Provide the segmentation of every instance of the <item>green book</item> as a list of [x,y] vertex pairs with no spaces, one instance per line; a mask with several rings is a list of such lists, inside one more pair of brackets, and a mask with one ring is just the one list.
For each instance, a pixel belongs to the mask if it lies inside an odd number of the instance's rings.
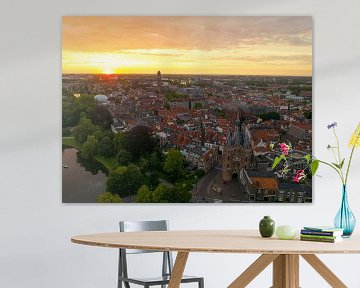
[[342,237],[336,237],[335,239],[323,238],[306,237],[300,236],[301,241],[319,242],[330,243],[335,243],[340,242],[342,241]]
[[318,235],[314,235],[300,234],[301,237],[305,238],[322,239],[334,239],[341,238],[341,235],[340,237],[338,236],[330,236]]

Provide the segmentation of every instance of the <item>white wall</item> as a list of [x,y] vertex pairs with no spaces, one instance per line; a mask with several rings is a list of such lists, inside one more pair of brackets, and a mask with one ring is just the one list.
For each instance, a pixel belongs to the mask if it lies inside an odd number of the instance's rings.
[[[331,224],[340,203],[340,184],[338,179],[325,168],[320,170],[321,177],[315,179],[315,202],[311,205],[165,205],[161,206],[117,205],[65,205],[61,203],[61,15],[312,15],[314,20],[314,98],[315,126],[314,146],[317,156],[325,158],[329,155],[325,148],[332,138],[326,127],[327,123],[335,121],[339,122],[339,132],[344,145],[359,119],[360,45],[359,29],[360,25],[360,4],[359,0],[277,1],[245,0],[200,1],[138,0],[129,1],[115,0],[90,1],[86,0],[68,0],[54,1],[38,0],[26,1],[13,0],[2,2],[0,13],[0,206],[0,287],[17,288],[75,288],[116,287],[116,250],[78,246],[70,243],[70,236],[77,234],[117,230],[117,220],[122,219],[170,219],[173,229],[221,229],[256,228],[259,220],[264,215],[272,215],[278,224],[289,223],[299,227],[305,224]],[[190,257],[187,272],[205,276],[207,288],[224,288],[257,256],[194,254]],[[321,256],[350,287],[360,287],[360,279],[357,274],[360,255]],[[358,151],[353,167],[349,188],[351,205],[360,220],[360,186],[357,182],[360,174],[360,151]],[[301,272],[301,287],[329,287],[302,261]],[[250,287],[269,287],[271,272],[268,268]],[[146,268],[144,263],[134,259],[139,268],[152,272],[154,268]]]

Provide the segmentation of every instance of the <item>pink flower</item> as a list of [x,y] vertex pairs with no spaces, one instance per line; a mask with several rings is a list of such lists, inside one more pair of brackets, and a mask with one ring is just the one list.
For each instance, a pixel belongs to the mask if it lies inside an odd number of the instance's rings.
[[306,177],[305,172],[304,170],[297,170],[296,173],[293,178],[293,182],[298,183]]
[[289,151],[289,147],[290,148],[287,144],[283,143],[278,144],[280,145],[280,149],[283,155],[288,155]]

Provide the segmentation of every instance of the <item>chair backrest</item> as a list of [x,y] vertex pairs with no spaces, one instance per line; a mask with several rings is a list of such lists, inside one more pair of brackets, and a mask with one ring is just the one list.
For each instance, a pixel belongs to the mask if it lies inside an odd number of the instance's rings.
[[[120,232],[131,232],[152,231],[167,231],[169,226],[167,220],[158,220],[154,221],[121,221],[119,222],[120,228]],[[151,253],[155,253],[160,251],[141,250],[131,249],[130,249],[126,249],[126,254],[130,254]]]
[[[128,277],[127,266],[127,259],[126,255],[129,254],[152,253],[159,253],[159,252],[163,253],[162,268],[162,276],[168,275],[172,273],[173,261],[171,253],[168,251],[163,252],[159,251],[140,250],[132,249],[119,249],[119,276]],[[120,228],[120,232],[129,232],[152,231],[167,231],[169,227],[167,220],[160,220],[156,221],[119,221]],[[127,286],[125,287],[129,287],[129,284],[127,282]]]
[[167,231],[168,229],[168,221],[166,220],[157,220],[153,221],[121,221],[119,222],[120,226],[120,231],[122,232],[126,232],[147,231]]

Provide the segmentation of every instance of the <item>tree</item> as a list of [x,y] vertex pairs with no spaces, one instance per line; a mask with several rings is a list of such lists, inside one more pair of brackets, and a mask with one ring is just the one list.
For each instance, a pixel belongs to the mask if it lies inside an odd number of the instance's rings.
[[104,128],[110,128],[110,127],[112,123],[112,116],[110,112],[106,106],[100,105],[95,105],[89,112],[89,116],[93,123],[100,126]]
[[122,200],[119,195],[110,193],[111,192],[106,192],[99,194],[96,198],[96,202],[99,203],[121,203],[122,201]]
[[162,159],[161,155],[162,156],[160,151],[153,151],[150,156],[149,159],[149,168],[152,170],[159,170],[163,167]]
[[171,189],[164,184],[161,184],[157,186],[157,187],[153,192],[153,202],[156,203],[160,203],[165,202],[163,203],[169,202],[169,191]]
[[136,201],[139,203],[189,203],[192,197],[192,194],[186,190],[187,189],[183,185],[171,188],[164,184],[160,184],[153,192],[147,187],[149,186],[143,185],[138,191]]
[[195,175],[196,175],[198,179],[202,178],[206,173],[203,169],[199,169],[195,170]]
[[176,188],[172,188],[170,191],[168,202],[171,203],[187,203],[191,201],[192,195],[189,191],[186,190],[186,187],[174,187]]
[[258,117],[262,119],[263,121],[272,120],[280,120],[280,114],[278,112],[272,111],[274,112],[267,112],[259,114]]
[[93,133],[93,134],[97,139],[99,142],[105,137],[109,137],[113,142],[114,134],[110,129],[108,129],[102,130],[104,129],[98,129],[98,130]]
[[141,185],[143,179],[143,175],[140,172],[139,168],[131,163],[128,167],[122,166],[118,167],[115,171],[111,171],[107,179],[107,191],[116,194],[120,195],[121,197],[125,197],[130,195],[135,194]]
[[153,203],[152,190],[151,192],[147,185],[142,185],[138,191],[137,194],[136,198],[136,202],[141,203]]
[[164,184],[161,184],[154,190],[153,195],[153,201],[156,203],[187,203],[191,201],[192,195],[191,193],[187,191],[185,187],[180,186],[170,188]]
[[149,160],[146,158],[142,157],[139,161],[138,164],[142,173],[146,173],[149,169]]
[[145,180],[146,185],[151,189],[153,189],[153,187],[157,187],[159,184],[159,177],[160,177],[158,173],[154,172],[156,173],[147,173]]
[[125,133],[120,132],[115,134],[114,133],[114,137],[113,139],[115,148],[117,152],[119,152],[124,149],[125,137]]
[[306,119],[312,119],[312,111],[311,110],[309,111],[305,111],[303,114]]
[[96,155],[97,154],[98,146],[98,142],[95,136],[89,135],[87,138],[86,142],[83,145],[81,151],[81,157],[86,158],[84,159],[89,159]]
[[89,112],[94,108],[96,104],[94,99],[94,95],[90,94],[81,94],[81,96],[75,99],[76,103],[79,108],[80,111],[85,113],[89,116]]
[[77,125],[79,121],[80,117],[80,110],[78,105],[76,104],[74,96],[68,96],[63,100],[62,109],[62,126],[63,128],[67,127],[71,127]]
[[170,149],[166,156],[165,162],[164,165],[164,171],[169,174],[170,178],[172,178],[172,180],[175,180],[182,177],[184,174],[184,159],[182,155],[179,150],[174,149]]
[[144,179],[144,178],[140,171],[139,167],[133,164],[130,164],[127,168],[126,175],[127,179],[127,183],[128,189],[129,190],[133,193],[134,195],[141,185]]
[[111,138],[107,136],[103,138],[99,141],[98,150],[99,155],[103,156],[104,157],[109,158],[115,155],[115,151],[113,142]]
[[107,178],[107,183],[106,181],[107,187],[107,191],[116,194],[123,196],[127,196],[126,177],[125,172],[126,174],[127,169],[128,168],[124,166],[120,166],[115,170],[111,171],[108,177]]
[[139,159],[140,157],[150,153],[154,148],[156,143],[155,142],[154,138],[151,136],[149,127],[144,126],[136,126],[129,131],[125,133],[124,144],[124,148],[131,153],[135,160]]
[[124,149],[123,149],[119,151],[117,155],[117,160],[120,166],[121,165],[127,165],[132,161],[132,157],[131,153]]
[[97,128],[85,114],[82,114],[80,121],[78,125],[74,130],[73,132],[75,139],[78,143],[83,144],[87,139],[87,137],[95,132]]

